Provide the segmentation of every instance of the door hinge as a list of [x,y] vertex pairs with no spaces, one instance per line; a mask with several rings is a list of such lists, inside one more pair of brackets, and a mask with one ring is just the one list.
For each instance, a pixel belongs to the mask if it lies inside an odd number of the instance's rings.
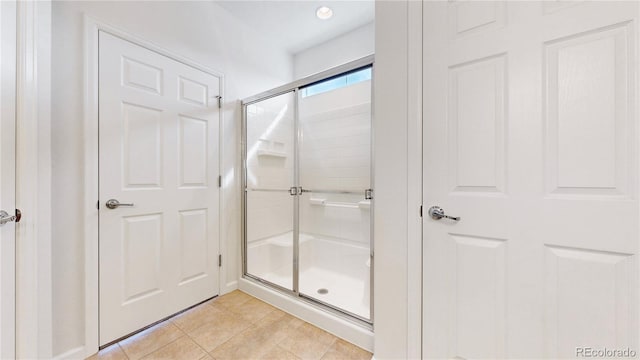
[[221,188],[222,186],[222,178],[220,174],[218,177],[218,187]]
[[421,219],[423,216],[423,207],[424,206],[420,205],[419,212]]
[[99,211],[100,207],[100,201],[98,200],[96,204],[96,207]]
[[220,95],[216,96],[216,97],[218,104],[218,108],[222,108],[222,96],[218,96]]
[[218,259],[218,266],[221,267],[222,267],[222,256],[223,255],[219,254]]

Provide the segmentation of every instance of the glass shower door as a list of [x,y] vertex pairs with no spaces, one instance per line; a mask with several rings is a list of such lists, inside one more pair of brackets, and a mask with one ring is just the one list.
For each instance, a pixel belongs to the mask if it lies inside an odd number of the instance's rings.
[[299,198],[300,225],[299,244],[299,290],[300,294],[367,321],[371,319],[370,299],[371,289],[371,192],[371,66],[300,89],[298,98],[299,114],[299,177],[302,194]]
[[294,171],[296,158],[295,149],[295,93],[294,91],[248,104],[245,108],[245,192],[245,231],[246,273],[253,277],[276,285],[289,290],[294,290],[294,238],[296,230],[294,218],[297,190],[294,186]]

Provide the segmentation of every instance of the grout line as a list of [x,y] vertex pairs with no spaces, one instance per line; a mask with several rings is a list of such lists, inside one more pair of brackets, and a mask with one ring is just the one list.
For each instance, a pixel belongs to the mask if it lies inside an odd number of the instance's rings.
[[142,359],[160,350],[165,348],[183,338],[186,335],[182,335],[174,340],[154,350],[147,354],[146,354],[139,358]]
[[290,351],[282,347],[278,344],[277,344],[274,346],[280,349],[280,350],[285,352],[295,357],[300,359],[301,358]]
[[249,326],[240,331],[232,336],[228,339],[222,343],[213,348],[212,350],[207,353],[213,357],[213,352],[220,347],[229,342],[249,329],[254,325],[249,322]]
[[[166,346],[174,342],[183,337],[186,333],[177,326],[171,322],[171,317],[148,328],[150,329],[155,328],[157,329],[163,325],[163,324],[170,328],[172,326],[179,331],[178,332],[182,334],[175,339],[166,344],[159,347],[147,353],[142,354],[138,359],[141,359]],[[124,349],[121,345],[122,341],[127,340],[125,339],[117,343],[116,343],[123,351],[128,359],[131,359]],[[138,340],[132,343],[140,342]],[[150,335],[148,333],[145,337]]]
[[195,343],[197,347],[201,349],[204,353],[204,354],[206,354],[199,358],[201,359],[208,355],[210,356],[209,352],[208,352],[196,341],[188,334],[186,336],[194,343]]
[[119,343],[116,343],[116,345],[121,351],[124,355],[127,360],[129,360],[130,359],[128,354],[127,354]]
[[335,344],[338,338],[334,336],[334,338],[327,348],[326,349],[319,358],[319,360],[321,360],[329,351]]

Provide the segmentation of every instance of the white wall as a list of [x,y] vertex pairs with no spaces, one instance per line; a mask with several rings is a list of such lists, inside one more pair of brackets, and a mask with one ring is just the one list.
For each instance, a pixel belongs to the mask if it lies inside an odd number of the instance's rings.
[[323,71],[348,62],[370,55],[374,54],[375,50],[375,31],[374,21],[352,31],[323,43],[307,49],[294,55],[294,77],[298,79]]
[[422,43],[421,2],[408,0],[376,1],[376,58],[374,80],[374,157],[375,178],[374,244],[375,262],[374,266],[375,358],[380,359],[414,359],[420,357],[421,323],[421,222],[420,215],[422,166],[421,161],[421,83]]
[[287,53],[271,46],[268,39],[250,29],[213,2],[64,2],[54,1],[52,12],[52,148],[54,220],[52,234],[53,240],[53,353],[60,354],[84,345],[84,258],[83,219],[79,216],[83,202],[83,67],[83,13],[128,32],[225,74],[225,92],[222,148],[225,156],[223,160],[222,239],[228,248],[225,255],[226,277],[220,286],[233,286],[239,275],[240,224],[239,181],[239,99],[271,88],[292,80],[293,68],[292,57]]

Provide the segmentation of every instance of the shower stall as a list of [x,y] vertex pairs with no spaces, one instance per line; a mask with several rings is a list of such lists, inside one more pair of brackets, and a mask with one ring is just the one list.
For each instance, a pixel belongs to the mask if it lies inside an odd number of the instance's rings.
[[367,57],[243,100],[243,277],[366,325],[372,323],[373,234],[372,229],[373,198],[372,181],[372,89],[373,57]]

